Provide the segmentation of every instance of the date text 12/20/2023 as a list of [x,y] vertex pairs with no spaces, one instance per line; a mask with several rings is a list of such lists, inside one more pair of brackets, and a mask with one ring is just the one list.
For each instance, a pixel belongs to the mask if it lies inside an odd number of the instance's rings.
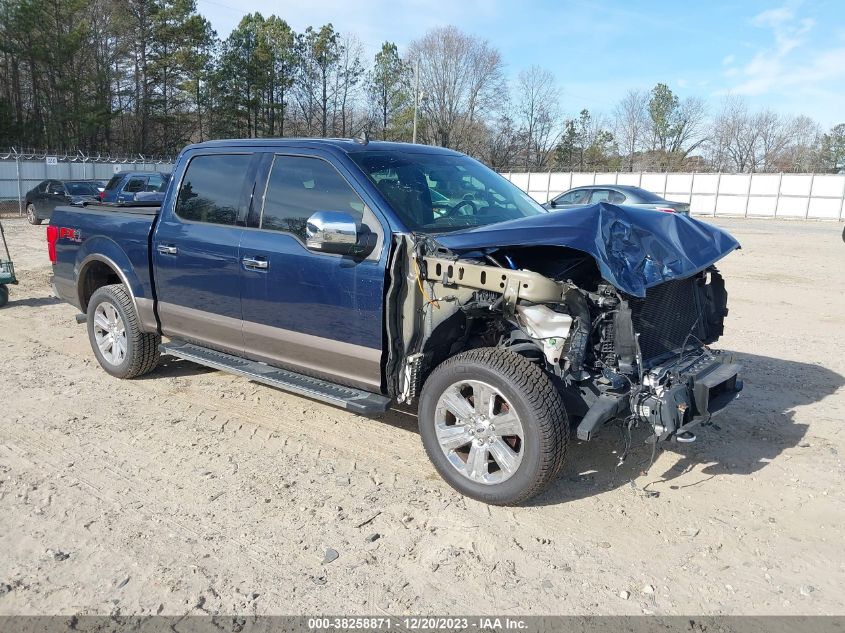
[[322,617],[308,618],[306,626],[310,630],[389,630],[394,628],[408,630],[522,630],[527,628],[527,624],[523,619],[507,617],[444,617],[426,616],[424,617],[404,617],[400,618],[380,617]]

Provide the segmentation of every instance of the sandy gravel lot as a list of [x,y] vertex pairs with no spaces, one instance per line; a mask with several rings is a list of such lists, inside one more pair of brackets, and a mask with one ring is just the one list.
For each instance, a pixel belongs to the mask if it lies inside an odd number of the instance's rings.
[[[50,298],[44,228],[3,220],[22,281],[0,318],[0,614],[354,613],[359,614],[845,614],[845,478],[843,472],[845,405],[845,256],[841,224],[720,220],[745,246],[720,264],[729,286],[731,312],[721,347],[734,351],[745,365],[745,393],[715,426],[702,431],[694,445],[667,444],[646,471],[651,452],[635,435],[636,450],[619,466],[620,433],[609,427],[597,442],[573,445],[563,472],[550,491],[528,508],[492,508],[460,497],[438,478],[425,457],[412,416],[394,412],[372,420],[187,363],[170,361],[142,380],[118,381],[99,369],[73,308]],[[340,556],[324,564],[328,547]]]

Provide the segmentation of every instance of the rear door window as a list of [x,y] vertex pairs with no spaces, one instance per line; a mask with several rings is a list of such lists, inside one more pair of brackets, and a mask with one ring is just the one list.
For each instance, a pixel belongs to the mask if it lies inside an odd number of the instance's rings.
[[146,188],[146,191],[151,192],[155,192],[162,191],[167,187],[165,187],[167,180],[160,174],[154,174],[148,177]]
[[134,193],[146,190],[145,189],[147,179],[143,177],[134,177],[129,179],[123,190],[128,193]]
[[590,203],[594,204],[599,202],[608,201],[611,193],[608,189],[600,189],[593,191],[590,197]]
[[252,154],[214,154],[195,156],[188,164],[180,186],[176,206],[176,214],[184,220],[229,225],[234,225],[245,203],[243,192],[244,185],[249,174]]

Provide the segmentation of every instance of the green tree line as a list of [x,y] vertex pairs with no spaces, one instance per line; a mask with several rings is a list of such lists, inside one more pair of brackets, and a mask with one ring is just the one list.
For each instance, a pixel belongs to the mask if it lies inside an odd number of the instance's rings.
[[341,34],[330,24],[296,33],[283,18],[255,13],[245,16],[231,34],[221,40],[197,9],[194,0],[11,0],[0,5],[0,144],[45,148],[72,148],[90,152],[140,153],[146,155],[173,155],[188,142],[223,137],[286,136],[352,136],[366,129],[384,137],[410,139],[409,70],[394,44],[385,43],[366,69],[362,60],[362,46],[354,37]]
[[4,0],[0,5],[0,145],[117,154],[174,155],[187,143],[222,137],[296,136],[355,137],[366,131],[372,138],[409,141],[414,137],[414,107],[418,106],[417,141],[445,146],[476,156],[498,170],[614,170],[835,171],[845,168],[845,123],[826,131],[807,116],[785,116],[766,109],[754,112],[741,98],[731,97],[714,107],[695,97],[681,98],[662,82],[647,90],[631,90],[608,113],[572,108],[577,114],[565,115],[556,76],[538,65],[524,70],[508,82],[501,53],[489,42],[452,26],[434,28],[402,49],[386,41],[369,57],[357,37],[327,24],[297,32],[279,15],[246,14],[232,32],[221,39],[192,0]]

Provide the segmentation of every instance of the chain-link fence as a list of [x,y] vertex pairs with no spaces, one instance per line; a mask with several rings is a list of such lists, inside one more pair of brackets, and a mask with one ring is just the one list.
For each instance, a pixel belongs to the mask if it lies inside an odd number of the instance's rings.
[[[845,216],[845,174],[831,174],[757,173],[753,174],[626,172],[534,172],[530,173],[506,173],[502,174],[541,203],[573,187],[587,185],[615,184],[639,186],[671,200],[690,203],[693,214],[844,220]],[[91,155],[78,151],[57,153],[11,148],[5,152],[0,150],[0,212],[24,215],[26,193],[44,180],[96,180],[104,182],[120,171],[145,171],[172,172],[174,159],[170,157]]]
[[13,147],[6,151],[0,150],[0,212],[24,213],[26,193],[45,180],[92,180],[106,182],[116,173],[123,171],[155,171],[169,173],[172,169],[174,160],[170,157],[126,156],[99,154],[93,155],[80,152],[54,152],[22,149]]
[[542,204],[570,188],[597,185],[626,185],[637,186],[660,195],[666,199],[691,204],[691,213],[699,215],[841,220],[845,219],[845,174],[754,173],[750,174],[706,173],[593,172],[534,172],[530,173],[504,173],[503,175]]

